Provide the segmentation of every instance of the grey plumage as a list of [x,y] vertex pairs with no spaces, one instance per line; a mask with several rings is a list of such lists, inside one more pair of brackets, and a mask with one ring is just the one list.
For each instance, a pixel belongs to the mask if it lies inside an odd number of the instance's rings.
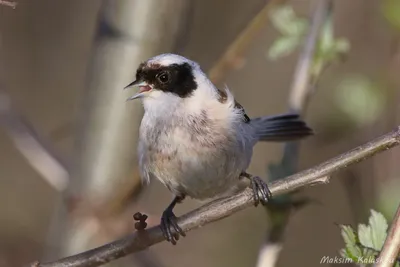
[[308,136],[313,133],[311,129],[307,126],[305,122],[300,119],[298,114],[281,114],[283,115],[271,116],[267,116],[251,119],[250,123],[253,124],[256,129],[256,135],[259,141],[277,141],[281,142],[295,140],[303,138]]

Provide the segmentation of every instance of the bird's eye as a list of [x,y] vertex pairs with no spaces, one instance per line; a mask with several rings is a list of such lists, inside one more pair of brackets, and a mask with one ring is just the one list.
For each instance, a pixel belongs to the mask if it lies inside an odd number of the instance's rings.
[[170,78],[169,75],[169,73],[164,71],[162,72],[161,72],[156,76],[158,80],[162,83],[164,83],[164,84],[168,82]]

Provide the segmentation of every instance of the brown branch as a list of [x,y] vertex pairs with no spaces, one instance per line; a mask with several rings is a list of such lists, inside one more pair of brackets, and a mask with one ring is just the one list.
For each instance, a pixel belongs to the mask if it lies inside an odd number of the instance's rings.
[[[283,194],[308,185],[313,185],[319,183],[326,183],[331,174],[347,167],[352,164],[357,163],[378,153],[394,147],[400,144],[400,126],[393,131],[356,148],[327,161],[317,166],[288,177],[282,180],[272,183],[270,187],[271,191],[274,196]],[[147,230],[142,231],[138,231],[124,238],[88,251],[52,262],[44,263],[37,263],[29,266],[46,267],[92,267],[101,265],[135,252],[143,250],[151,246],[164,240],[163,235],[159,226],[155,226]],[[184,231],[188,231],[229,216],[237,212],[253,205],[253,198],[251,189],[247,189],[241,193],[231,197],[214,201],[186,214],[179,218],[178,222]]]
[[386,239],[376,265],[376,267],[387,267],[394,266],[396,263],[398,255],[400,251],[400,203],[396,213],[396,214],[392,223]]

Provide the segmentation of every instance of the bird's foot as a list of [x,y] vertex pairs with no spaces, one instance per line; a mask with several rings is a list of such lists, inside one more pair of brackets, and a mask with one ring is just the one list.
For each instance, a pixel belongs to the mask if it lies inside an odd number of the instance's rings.
[[250,178],[249,176],[251,183],[251,187],[253,191],[254,201],[254,205],[257,207],[260,201],[262,205],[266,205],[268,201],[272,198],[272,195],[267,185],[260,177],[256,176],[251,176]]
[[[185,232],[181,229],[177,223],[177,218],[173,212],[172,209],[168,208],[163,212],[160,226],[164,236],[168,242],[170,242],[174,245],[176,245],[176,243],[179,239],[179,235],[184,236],[182,237],[186,236]],[[173,230],[175,231],[171,231],[171,227]]]

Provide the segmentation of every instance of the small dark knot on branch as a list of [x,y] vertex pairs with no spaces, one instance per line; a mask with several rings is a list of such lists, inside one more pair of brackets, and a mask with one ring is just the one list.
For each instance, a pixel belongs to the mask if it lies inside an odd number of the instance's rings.
[[134,214],[133,217],[134,220],[138,222],[135,223],[135,229],[139,231],[142,230],[143,230],[147,227],[147,223],[146,221],[148,217],[146,214],[143,214],[139,212],[138,212]]

